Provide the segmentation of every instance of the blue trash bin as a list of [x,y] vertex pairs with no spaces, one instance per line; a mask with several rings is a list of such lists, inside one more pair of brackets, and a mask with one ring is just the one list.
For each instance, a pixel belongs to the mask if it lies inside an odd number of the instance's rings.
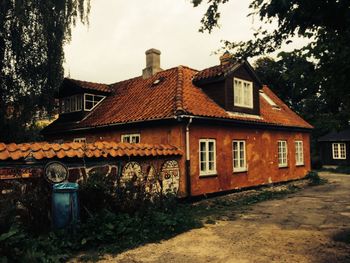
[[54,228],[63,228],[69,226],[75,226],[78,221],[79,217],[78,191],[79,187],[77,183],[60,183],[53,186],[52,203],[52,214],[53,224]]

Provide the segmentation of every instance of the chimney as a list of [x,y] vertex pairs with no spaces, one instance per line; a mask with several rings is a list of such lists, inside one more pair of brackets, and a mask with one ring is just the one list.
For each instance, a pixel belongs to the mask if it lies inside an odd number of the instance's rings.
[[230,63],[232,57],[231,55],[228,51],[224,51],[226,52],[221,56],[220,57],[220,64],[223,65]]
[[146,56],[146,67],[147,68],[143,69],[143,75],[142,73],[143,79],[146,79],[163,70],[160,67],[160,56],[161,52],[159,50],[155,49],[151,48],[153,49],[150,49],[145,52]]

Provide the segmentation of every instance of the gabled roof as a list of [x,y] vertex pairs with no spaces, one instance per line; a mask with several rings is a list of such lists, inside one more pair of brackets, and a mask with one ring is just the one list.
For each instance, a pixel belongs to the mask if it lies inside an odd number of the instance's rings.
[[328,142],[335,141],[350,141],[350,128],[347,128],[347,129],[340,131],[333,131],[319,138],[318,141],[323,142],[325,142],[330,141]]
[[85,90],[98,91],[109,93],[111,92],[109,85],[100,83],[89,82],[67,78],[64,81],[70,82],[79,87]]
[[61,159],[64,158],[94,158],[107,157],[140,156],[158,156],[179,155],[183,152],[176,147],[170,145],[158,144],[150,145],[152,144],[143,144],[139,143],[135,144],[125,143],[120,143],[105,141],[99,141],[92,143],[75,143],[77,142],[59,144],[55,143],[40,142],[17,144],[13,143],[9,144],[0,143],[0,161],[9,160],[19,160],[24,159],[27,157],[31,157],[37,160],[57,158]]
[[237,62],[235,63],[229,63],[221,65],[218,65],[204,69],[200,71],[194,76],[193,81],[196,82],[201,80],[214,78],[217,77],[223,76],[229,72],[233,71],[235,69],[241,65],[241,64]]
[[234,61],[236,62],[231,62],[218,65],[204,69],[200,71],[194,76],[193,81],[194,83],[198,83],[206,81],[216,80],[221,79],[225,77],[229,74],[235,71],[240,67],[244,66],[251,74],[259,85],[262,86],[262,82],[261,81],[251,66],[247,61]]
[[216,103],[201,89],[193,84],[193,78],[198,77],[201,73],[196,70],[183,66],[173,68],[162,71],[147,79],[143,79],[142,76],[116,83],[110,85],[111,94],[104,99],[97,107],[80,122],[76,122],[66,123],[59,119],[44,129],[43,134],[53,133],[70,130],[78,130],[117,124],[147,121],[151,120],[168,119],[173,119],[182,114],[231,120],[239,120],[252,123],[256,123],[279,126],[305,128],[309,129],[313,127],[290,109],[266,86],[261,89],[278,105],[278,109],[274,108],[260,96],[261,116],[249,116],[245,114],[233,113],[227,111]]

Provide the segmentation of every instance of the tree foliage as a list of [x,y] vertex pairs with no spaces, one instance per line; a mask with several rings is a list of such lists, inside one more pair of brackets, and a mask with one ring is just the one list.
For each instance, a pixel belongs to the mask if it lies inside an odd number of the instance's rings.
[[[287,53],[282,51],[278,56],[277,60],[269,57],[262,57],[256,60],[254,66],[256,71],[263,83],[268,83],[270,88],[290,107],[305,118],[309,120],[313,120],[313,114],[315,111],[314,106],[316,101],[323,101],[323,94],[319,87],[318,80],[314,78],[315,76],[315,67],[314,63],[307,61],[303,56],[299,56],[298,52]],[[319,105],[318,109],[323,108]]]
[[60,1],[50,0],[34,0],[30,1],[18,0],[2,0],[0,4],[0,141],[18,141],[31,138],[25,137],[26,132],[32,130],[35,125],[33,115],[39,110],[52,111],[54,105],[53,96],[63,77],[63,69],[62,65],[64,60],[63,45],[70,40],[72,26],[79,20],[86,24],[90,8],[90,0],[64,0]]
[[[317,97],[319,103],[315,105],[315,111],[319,112],[318,118],[313,118],[315,126],[323,124],[316,120],[324,119],[324,123],[328,118],[331,128],[340,128],[347,125],[350,118],[350,29],[350,0],[329,0],[325,1],[311,0],[307,1],[301,0],[282,1],[278,0],[251,0],[249,7],[252,11],[250,15],[258,16],[265,25],[277,21],[277,27],[272,31],[266,30],[262,27],[255,33],[253,39],[243,42],[224,40],[225,48],[231,50],[236,58],[246,58],[269,54],[281,48],[284,43],[289,43],[294,36],[304,37],[310,40],[309,44],[289,55],[284,53],[281,60],[277,64],[273,63],[272,67],[287,66],[292,70],[288,75],[296,80],[296,89],[291,89],[289,80],[283,84],[288,85],[283,88],[273,80],[269,74],[268,79],[275,87],[277,93],[288,101],[291,96],[302,95],[307,87],[307,93],[315,92],[316,87],[321,96]],[[209,6],[202,20],[201,32],[206,31],[211,32],[218,24],[220,17],[220,6],[229,0],[208,0]],[[271,68],[268,73],[281,80],[286,78],[284,69]],[[191,0],[195,7],[202,4],[203,0]],[[298,106],[292,103],[297,98],[292,98],[291,106],[298,110]],[[310,72],[310,64],[305,61],[311,61],[315,68]],[[270,61],[266,60],[260,62],[262,67],[265,62],[268,66]],[[323,104],[324,108],[320,111],[318,106]],[[300,81],[301,76],[306,77]]]

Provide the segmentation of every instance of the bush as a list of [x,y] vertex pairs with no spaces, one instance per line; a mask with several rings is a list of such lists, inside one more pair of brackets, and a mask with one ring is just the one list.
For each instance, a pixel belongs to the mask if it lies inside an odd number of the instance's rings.
[[58,262],[66,259],[75,252],[92,248],[112,252],[116,252],[139,245],[146,242],[161,240],[200,225],[192,215],[190,206],[178,203],[174,195],[162,195],[162,191],[150,193],[147,189],[145,183],[136,179],[122,184],[118,178],[112,178],[97,172],[90,175],[87,181],[81,184],[79,192],[82,221],[73,229],[67,229],[43,232],[38,229],[34,228],[35,231],[28,231],[31,224],[49,227],[48,214],[51,197],[48,184],[44,181],[35,188],[34,184],[26,189],[30,191],[14,201],[20,204],[21,209],[11,212],[17,215],[8,223],[13,225],[0,233],[0,262]]
[[318,174],[318,173],[314,171],[310,171],[307,175],[306,177],[309,181],[309,185],[320,185],[326,183],[326,180],[321,178]]

